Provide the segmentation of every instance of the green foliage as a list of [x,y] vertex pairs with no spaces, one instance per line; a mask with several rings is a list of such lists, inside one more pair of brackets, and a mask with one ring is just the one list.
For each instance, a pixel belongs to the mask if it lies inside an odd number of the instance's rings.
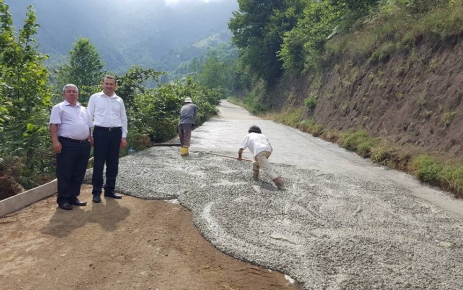
[[[103,70],[103,63],[101,60],[97,50],[91,43],[89,39],[81,38],[74,45],[69,54],[68,61],[69,63],[61,66],[57,73],[56,80],[55,91],[57,95],[61,96],[63,87],[67,84],[71,83],[75,85],[79,88],[79,102],[86,105],[90,96],[98,89],[104,74]],[[63,99],[57,97],[57,101]]]
[[200,84],[211,89],[214,88],[221,90],[229,94],[233,91],[239,87],[239,75],[237,72],[237,63],[235,59],[231,60],[220,58],[215,53],[208,55],[203,63],[203,67],[194,77]]
[[392,54],[392,53],[396,51],[396,44],[391,42],[386,42],[381,45],[377,50],[373,52],[369,60],[373,64],[385,61],[387,61]]
[[2,134],[0,136],[0,157],[21,156],[24,160],[25,166],[20,176],[24,179],[23,185],[30,187],[34,185],[34,180],[41,173],[46,172],[49,168],[45,157],[49,152],[48,128],[47,124],[51,102],[51,95],[48,83],[48,73],[43,63],[46,57],[38,53],[33,37],[38,27],[32,6],[28,7],[23,27],[16,34],[8,8],[4,2],[0,0],[0,18],[1,22],[0,39],[0,109],[2,116],[0,122]]
[[261,78],[269,84],[282,75],[282,61],[278,58],[277,53],[280,50],[284,33],[292,29],[295,24],[297,19],[291,13],[285,14],[286,10],[290,7],[302,7],[302,1],[296,0],[269,0],[265,1],[257,0],[238,0],[239,6],[239,11],[235,11],[228,25],[233,34],[232,41],[238,48],[241,62],[248,71],[254,76]]
[[199,126],[212,116],[218,113],[217,107],[222,97],[217,90],[210,89],[193,82],[191,78],[187,78],[186,82],[176,81],[177,82],[164,83],[153,89],[138,92],[133,99],[133,105],[129,105],[127,109],[130,129],[128,134],[135,134],[148,135],[152,141],[157,142],[165,141],[175,136],[177,131],[177,125],[179,121],[180,109],[183,106],[185,97],[191,97],[193,101],[198,107],[198,115],[195,123]]
[[357,14],[363,14],[368,13],[371,8],[376,6],[380,0],[331,0],[331,4],[338,7],[345,7],[350,11]]
[[134,100],[137,94],[142,94],[146,91],[144,84],[147,80],[151,79],[157,82],[158,77],[166,73],[156,71],[153,69],[145,69],[138,66],[133,66],[126,72],[120,76],[116,76],[117,82],[117,94],[123,99],[126,106],[137,108],[134,105]]
[[290,109],[284,112],[280,118],[282,123],[283,123],[290,126],[296,127],[300,123],[302,112],[302,107],[301,107],[294,109]]
[[282,46],[278,56],[283,60],[283,67],[291,71],[298,73],[303,71],[310,67],[314,66],[318,59],[320,54],[323,50],[328,37],[338,25],[342,16],[348,12],[343,6],[332,6],[330,0],[324,0],[322,1],[309,1],[303,12],[303,17],[300,17],[295,27],[284,34],[284,38]]
[[403,5],[410,12],[414,14],[419,14],[427,12],[439,6],[444,5],[449,3],[449,0],[396,0],[396,4]]
[[239,102],[240,103],[250,112],[255,115],[259,115],[268,111],[268,107],[260,102],[261,95],[262,97],[265,91],[265,84],[262,82],[255,85],[251,92],[247,94],[244,98],[240,99]]
[[436,45],[440,42],[452,41],[460,36],[463,31],[463,1],[459,0],[428,0],[419,1],[411,0],[383,1],[378,10],[362,20],[357,22],[354,28],[355,33],[351,32],[338,36],[325,44],[326,51],[325,55],[330,56],[332,61],[337,56],[349,57],[359,64],[366,59],[373,63],[387,60],[394,53],[401,52],[410,52],[413,56],[413,50],[417,42],[426,39]]
[[324,130],[324,128],[322,125],[316,124],[315,123],[313,119],[306,119],[301,121],[298,127],[299,128],[303,131],[309,133],[315,137],[317,137],[323,134]]
[[413,160],[411,164],[415,172],[415,176],[420,180],[432,184],[438,184],[439,178],[440,173],[442,172],[443,168],[435,159],[427,155],[419,155]]
[[285,33],[281,49],[278,53],[279,58],[283,61],[283,67],[287,70],[293,73],[300,73],[319,66],[325,51],[326,42],[335,35],[348,30],[353,23],[368,14],[370,10],[378,5],[379,0],[366,0],[362,1],[352,0],[323,0],[319,1],[307,1],[303,13],[299,13],[295,15],[298,19],[296,26]]
[[347,133],[341,134],[340,141],[340,145],[344,148],[348,149],[348,150],[357,152],[360,156],[365,157],[369,157],[372,149],[378,142],[378,140],[369,136],[366,130],[360,130],[351,133]]
[[456,112],[446,112],[442,114],[441,119],[442,123],[446,125],[447,126],[449,126],[453,120],[455,116]]
[[463,165],[459,165],[451,164],[453,165],[448,165],[443,167],[442,171],[440,174],[440,178],[447,188],[454,192],[456,192],[461,198],[463,194]]
[[312,94],[311,95],[311,96],[305,99],[304,102],[307,108],[311,110],[312,110],[316,107],[317,101],[317,96]]

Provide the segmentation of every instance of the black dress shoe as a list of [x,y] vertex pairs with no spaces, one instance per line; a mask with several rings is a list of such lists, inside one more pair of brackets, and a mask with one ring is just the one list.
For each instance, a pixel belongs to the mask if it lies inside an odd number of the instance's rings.
[[122,199],[122,195],[117,194],[113,193],[105,193],[104,196],[107,197],[117,199]]
[[79,201],[81,200],[77,199],[69,204],[72,204],[70,205],[82,206],[86,206],[87,204],[87,202]]
[[101,201],[101,199],[99,195],[94,195],[92,201],[95,203],[100,203]]
[[61,203],[63,204],[59,204],[59,208],[66,210],[72,210],[73,208],[71,204],[69,203]]

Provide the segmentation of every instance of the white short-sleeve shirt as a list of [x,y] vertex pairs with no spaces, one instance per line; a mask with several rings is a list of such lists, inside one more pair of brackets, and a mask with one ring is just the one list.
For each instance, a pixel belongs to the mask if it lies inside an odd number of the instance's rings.
[[270,152],[272,152],[272,148],[268,139],[265,135],[257,133],[252,132],[252,133],[247,134],[241,143],[241,144],[240,148],[244,149],[249,148],[254,157],[261,152],[265,151]]
[[90,134],[89,128],[93,127],[92,121],[85,107],[81,106],[78,102],[76,106],[73,106],[66,100],[54,106],[52,109],[50,117],[50,124],[54,124],[58,125],[57,135],[68,138],[79,140],[84,140],[88,138]]

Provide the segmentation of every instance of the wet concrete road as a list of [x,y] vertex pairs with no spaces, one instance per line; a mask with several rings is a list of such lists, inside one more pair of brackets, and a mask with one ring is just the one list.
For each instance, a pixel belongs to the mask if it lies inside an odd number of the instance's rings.
[[[227,155],[236,156],[241,141],[251,125],[258,125],[270,140],[274,148],[274,153],[271,157],[271,162],[296,166],[308,169],[320,170],[327,173],[342,174],[374,182],[384,182],[392,184],[407,191],[411,194],[426,200],[446,210],[463,218],[462,202],[456,202],[454,198],[443,192],[422,185],[410,176],[404,173],[373,164],[369,161],[336,145],[314,137],[291,127],[255,117],[242,108],[223,100],[220,108],[221,114],[194,131],[193,149],[198,147],[202,150],[221,151],[226,152]],[[247,150],[244,156],[252,160],[252,156]]]
[[[180,157],[179,147],[155,147],[121,159],[117,188],[122,192],[142,198],[153,199],[176,199],[194,214],[194,222],[205,238],[222,251],[234,257],[284,272],[301,283],[305,289],[463,289],[463,219],[462,214],[463,202],[454,199],[448,194],[421,185],[408,175],[378,166],[339,147],[283,125],[254,117],[244,110],[227,102],[222,102],[219,115],[193,131],[190,157]],[[287,184],[287,191],[278,191],[269,179],[263,175],[258,183],[251,181],[251,164],[216,155],[236,156],[241,141],[252,124],[258,125],[270,140],[275,150],[270,159]],[[244,157],[251,158],[251,154],[247,151]]]

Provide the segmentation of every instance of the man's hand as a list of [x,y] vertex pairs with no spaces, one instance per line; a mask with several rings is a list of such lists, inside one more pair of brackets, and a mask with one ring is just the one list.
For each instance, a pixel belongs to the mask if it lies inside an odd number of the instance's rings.
[[237,160],[240,161],[242,160],[242,154],[244,150],[243,148],[240,148],[238,152],[238,156]]
[[125,148],[127,146],[127,142],[126,138],[121,138],[120,146],[121,148]]
[[61,153],[62,147],[61,143],[57,140],[53,142],[53,151],[58,154]]
[[93,136],[90,136],[89,140],[92,147],[94,146],[94,140]]

